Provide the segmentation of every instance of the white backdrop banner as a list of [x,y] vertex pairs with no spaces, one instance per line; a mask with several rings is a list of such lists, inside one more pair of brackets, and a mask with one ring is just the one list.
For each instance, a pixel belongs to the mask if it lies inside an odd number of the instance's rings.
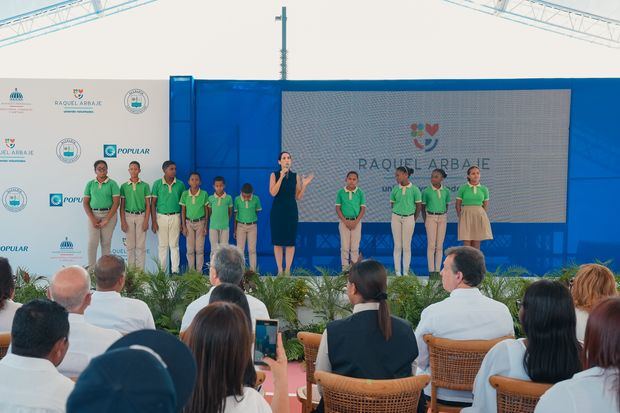
[[[133,160],[140,162],[142,169],[141,177],[150,184],[161,175],[161,163],[169,157],[169,89],[167,80],[62,80],[0,79],[0,192],[2,199],[0,214],[2,229],[0,236],[0,255],[9,258],[13,268],[22,267],[36,274],[50,275],[63,265],[87,264],[87,220],[82,205],[83,192],[87,181],[94,178],[93,162],[103,158],[109,165],[109,176],[120,185],[129,178],[127,170],[129,162]],[[112,253],[126,257],[125,239],[118,220],[112,244]],[[157,237],[150,230],[147,239],[147,268],[156,268],[152,258],[157,256]]]
[[[422,189],[430,184],[432,169],[443,168],[449,176],[443,184],[451,190],[453,204],[459,186],[466,182],[466,170],[473,165],[480,166],[483,185],[490,189],[490,217],[493,222],[528,223],[560,223],[566,221],[567,167],[570,111],[570,90],[493,90],[489,91],[436,91],[372,92],[350,91],[284,92],[282,106],[282,148],[291,152],[294,160],[293,167],[303,173],[315,172],[316,178],[299,206],[301,222],[337,222],[334,204],[337,191],[344,186],[347,170],[359,171],[359,186],[365,191],[368,209],[364,220],[370,222],[390,222],[389,194],[395,183],[394,174],[396,167],[403,165],[413,168],[412,182]],[[449,220],[455,223],[456,215],[451,205]]]

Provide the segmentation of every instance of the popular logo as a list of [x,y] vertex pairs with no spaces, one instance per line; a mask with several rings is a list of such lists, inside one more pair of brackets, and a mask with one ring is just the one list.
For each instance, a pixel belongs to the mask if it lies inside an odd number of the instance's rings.
[[104,144],[103,147],[103,156],[106,158],[116,158],[117,156],[117,145],[115,144]]
[[15,148],[15,138],[5,138],[5,144],[8,149],[12,149]]
[[135,156],[138,155],[150,155],[150,148],[142,148],[138,147],[134,148],[120,147],[115,144],[103,144],[103,158],[116,158],[125,155]]
[[84,89],[73,89],[73,94],[76,99],[80,99],[81,100],[84,96]]
[[148,107],[149,103],[149,99],[147,93],[140,89],[131,89],[125,96],[124,100],[125,108],[131,113],[136,114],[140,114],[144,112]]
[[49,198],[49,206],[52,207],[62,207],[63,205],[63,194],[61,193],[50,193]]
[[[411,124],[411,135],[413,138],[413,142],[416,147],[421,150],[428,152],[432,151],[438,144],[438,140],[435,136],[439,129],[439,124],[419,123]],[[425,137],[426,133],[429,135]]]
[[81,147],[78,141],[71,138],[65,138],[58,142],[56,149],[56,153],[59,160],[65,163],[73,163],[77,161],[80,157],[81,153]]
[[16,187],[12,187],[4,191],[2,197],[2,201],[5,208],[10,212],[18,212],[22,210],[26,207],[27,203],[27,197],[25,192],[20,188]]
[[24,100],[24,97],[22,93],[21,93],[16,87],[12,93],[11,91],[9,98],[11,102],[20,102]]
[[49,193],[49,207],[62,207],[66,204],[78,204],[83,202],[83,197],[75,196],[65,196],[61,193]]

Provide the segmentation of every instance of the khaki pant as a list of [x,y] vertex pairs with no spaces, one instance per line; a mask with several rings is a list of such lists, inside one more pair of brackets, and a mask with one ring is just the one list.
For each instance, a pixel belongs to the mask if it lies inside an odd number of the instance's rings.
[[204,264],[204,249],[206,233],[205,226],[205,219],[195,222],[188,220],[185,222],[187,229],[186,246],[187,250],[186,255],[188,263],[188,269],[202,272]]
[[443,249],[443,245],[445,237],[447,224],[447,214],[439,215],[426,214],[425,224],[427,235],[427,252],[428,268],[429,272],[439,272],[441,268]]
[[168,248],[170,251],[170,269],[172,273],[178,273],[180,259],[179,250],[180,222],[180,214],[177,213],[173,215],[157,214],[157,222],[159,229],[157,233],[158,237],[158,248],[160,265],[161,265],[165,272],[168,267]]
[[257,255],[256,251],[257,239],[257,224],[245,224],[238,221],[237,226],[236,235],[237,245],[241,252],[245,254],[245,245],[247,239],[250,269],[254,271],[256,270],[257,262]]
[[142,227],[145,219],[145,214],[144,212],[138,215],[136,214],[125,213],[125,219],[128,225],[128,230],[126,234],[127,262],[129,266],[135,267],[143,270],[145,266],[146,246],[146,231],[143,231]]
[[216,250],[219,245],[228,245],[229,237],[229,228],[221,230],[209,229],[209,238],[211,250],[210,256],[210,260],[212,260]]
[[[415,226],[415,215],[404,217],[392,213],[391,226],[394,242],[394,247],[393,256],[396,275],[407,275],[409,271],[411,259],[411,242],[413,237]],[[401,269],[401,254],[402,256],[402,272]]]
[[341,240],[341,263],[343,271],[346,269],[352,264],[358,261],[359,255],[359,247],[361,239],[361,230],[362,224],[360,221],[353,230],[348,229],[342,221],[340,221],[338,226]]
[[[111,242],[114,230],[117,223],[117,217],[115,213],[106,226],[102,228],[94,228],[90,220],[88,220],[88,233],[89,237],[88,246],[88,267],[93,268],[96,263],[97,255],[97,249],[101,243],[101,251],[102,255],[109,255],[111,251]],[[108,211],[92,211],[94,216],[99,220],[103,219],[108,215]]]

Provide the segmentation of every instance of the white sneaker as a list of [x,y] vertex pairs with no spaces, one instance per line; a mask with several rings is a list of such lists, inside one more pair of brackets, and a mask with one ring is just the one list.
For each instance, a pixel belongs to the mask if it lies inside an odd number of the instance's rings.
[[396,276],[402,276],[402,274],[398,272],[396,272]]

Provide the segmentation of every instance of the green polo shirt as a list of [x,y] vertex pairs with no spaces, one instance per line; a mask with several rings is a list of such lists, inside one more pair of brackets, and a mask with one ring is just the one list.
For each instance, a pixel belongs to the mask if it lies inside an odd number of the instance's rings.
[[414,213],[416,209],[416,203],[421,203],[421,193],[418,187],[411,183],[405,187],[405,195],[402,191],[403,187],[397,184],[393,189],[390,195],[390,200],[393,204],[392,208],[392,212],[399,215],[409,215]]
[[179,203],[181,206],[185,206],[186,210],[186,219],[194,220],[199,219],[205,217],[205,206],[208,205],[208,199],[209,197],[207,192],[201,189],[199,189],[198,193],[194,195],[191,194],[189,189],[183,192]]
[[225,194],[222,198],[218,198],[214,193],[213,195],[209,196],[208,202],[211,209],[210,224],[210,229],[218,230],[229,229],[229,217],[228,212],[229,208],[233,206],[232,196]]
[[182,194],[186,188],[183,183],[175,178],[172,184],[169,186],[163,178],[154,182],[152,188],[151,197],[157,199],[157,212],[163,214],[180,213],[180,207],[179,202]]
[[336,201],[336,206],[340,206],[342,213],[345,218],[350,218],[355,219],[360,213],[361,207],[366,206],[366,202],[364,193],[361,189],[357,187],[352,191],[348,191],[346,187],[340,189],[337,194]]
[[150,187],[146,182],[139,180],[135,183],[130,181],[123,183],[120,188],[120,194],[121,198],[125,199],[125,211],[136,212],[144,212],[146,209],[146,202],[150,195]]
[[259,197],[255,195],[251,195],[250,199],[246,201],[241,195],[240,195],[235,198],[234,205],[234,211],[236,214],[236,221],[242,223],[250,223],[258,221],[257,212],[262,210],[262,208]]
[[446,188],[442,186],[439,190],[435,190],[435,188],[431,185],[427,186],[421,194],[422,199],[422,203],[425,207],[427,211],[435,213],[447,213],[447,206],[450,202],[450,191]]
[[117,197],[120,196],[120,190],[118,184],[113,180],[108,177],[103,183],[98,182],[96,178],[87,183],[84,192],[84,197],[90,198],[90,207],[93,209],[102,209],[111,208],[113,204],[113,197]]
[[479,184],[476,188],[476,193],[474,193],[474,187],[467,184],[465,184],[458,188],[457,199],[462,200],[462,206],[482,206],[483,202],[489,200],[489,192],[487,187]]

